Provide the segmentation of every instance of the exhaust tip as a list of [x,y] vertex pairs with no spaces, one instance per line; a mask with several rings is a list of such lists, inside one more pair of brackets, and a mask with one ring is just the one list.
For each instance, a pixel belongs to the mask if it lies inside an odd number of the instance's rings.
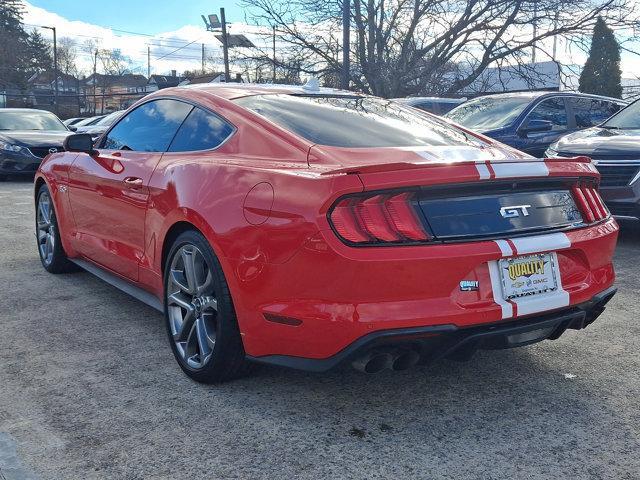
[[372,352],[354,361],[352,365],[355,369],[368,374],[374,374],[391,367],[393,360],[391,353],[374,353]]
[[412,350],[404,350],[394,357],[391,366],[392,370],[397,371],[401,371],[406,370],[412,367],[418,363],[420,356],[416,351]]

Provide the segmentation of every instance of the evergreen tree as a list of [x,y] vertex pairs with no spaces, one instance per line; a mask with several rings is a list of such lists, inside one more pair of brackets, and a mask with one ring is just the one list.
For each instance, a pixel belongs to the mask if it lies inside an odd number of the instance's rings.
[[597,94],[620,98],[622,94],[620,60],[620,48],[617,42],[613,31],[608,27],[603,19],[599,17],[595,24],[589,56],[579,79],[579,91],[586,93]]
[[28,60],[26,60],[28,48],[28,35],[23,28],[22,23],[23,5],[21,0],[0,0],[0,85],[11,86],[16,86],[23,89],[26,88]]
[[28,48],[27,67],[29,76],[38,73],[49,71],[53,71],[53,64],[52,49],[48,41],[35,29],[29,34],[27,41]]

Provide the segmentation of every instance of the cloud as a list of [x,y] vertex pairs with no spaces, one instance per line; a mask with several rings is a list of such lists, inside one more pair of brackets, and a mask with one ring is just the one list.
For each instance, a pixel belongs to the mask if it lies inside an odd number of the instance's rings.
[[[221,57],[221,49],[213,35],[202,27],[194,25],[185,25],[173,31],[164,32],[153,36],[146,36],[116,31],[86,22],[70,20],[24,1],[25,7],[24,21],[28,30],[40,25],[56,26],[58,39],[69,38],[75,43],[78,56],[78,68],[85,74],[89,74],[93,67],[91,53],[83,46],[88,42],[97,42],[100,48],[112,50],[119,49],[123,55],[131,58],[135,73],[147,74],[147,53],[149,48],[152,73],[166,74],[173,70],[180,72],[189,69],[199,69],[201,65],[202,44],[205,43],[205,58],[212,57],[217,65],[216,57]],[[47,38],[51,33],[43,29],[42,34]]]

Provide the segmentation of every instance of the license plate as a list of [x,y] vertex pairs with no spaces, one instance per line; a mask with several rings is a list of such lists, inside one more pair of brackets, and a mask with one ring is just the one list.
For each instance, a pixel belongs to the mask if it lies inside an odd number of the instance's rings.
[[556,256],[552,253],[548,253],[502,259],[499,262],[504,298],[509,299],[551,292],[557,290],[558,286],[556,275]]

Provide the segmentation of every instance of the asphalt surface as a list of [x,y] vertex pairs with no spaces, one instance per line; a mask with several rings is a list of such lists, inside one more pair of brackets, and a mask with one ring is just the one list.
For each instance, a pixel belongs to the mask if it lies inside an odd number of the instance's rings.
[[426,368],[367,376],[347,368],[321,375],[263,367],[251,377],[216,387],[197,385],[180,372],[168,346],[160,314],[85,273],[53,276],[42,270],[35,248],[31,184],[25,180],[0,183],[0,479],[63,479],[366,478],[536,479],[541,478],[640,479],[640,229],[625,226],[616,257],[619,292],[604,315],[585,331],[570,331],[560,339],[514,350],[482,352],[466,363],[441,361]]

